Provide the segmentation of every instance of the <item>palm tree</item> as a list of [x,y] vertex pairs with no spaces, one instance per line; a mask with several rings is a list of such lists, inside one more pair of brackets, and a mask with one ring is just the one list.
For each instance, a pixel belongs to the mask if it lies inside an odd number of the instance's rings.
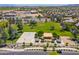
[[2,43],[6,44],[7,36],[6,32],[4,30],[2,33],[2,37],[1,38],[4,42]]
[[46,46],[49,47],[49,44],[48,41]]
[[30,46],[33,46],[33,43],[30,43]]
[[22,47],[25,48],[25,43],[24,41]]
[[17,22],[18,32],[22,32],[23,28],[23,24],[21,19],[17,19]]
[[65,46],[68,46],[69,43],[66,43]]
[[54,44],[54,46],[52,48],[53,51],[55,51],[55,49],[57,46],[57,44]]
[[41,20],[41,15],[38,15],[37,17],[39,20],[40,22]]
[[2,44],[2,40],[0,38],[0,46]]
[[1,11],[0,13],[0,19],[4,18],[3,17],[3,13]]
[[42,47],[45,49],[42,50],[47,51],[47,46]]
[[57,47],[57,44],[54,44],[54,47]]
[[35,38],[38,38],[38,34],[36,32],[35,34]]
[[55,47],[53,45],[52,50],[55,51]]

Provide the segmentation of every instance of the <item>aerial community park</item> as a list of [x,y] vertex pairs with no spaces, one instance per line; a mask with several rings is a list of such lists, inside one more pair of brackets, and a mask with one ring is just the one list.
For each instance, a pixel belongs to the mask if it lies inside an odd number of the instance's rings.
[[59,6],[52,6],[54,5],[50,6],[21,6],[17,5],[19,6],[6,6],[0,7],[0,55],[5,55],[3,54],[7,55],[7,54],[11,55],[15,54],[13,55],[79,55],[79,6],[74,6],[70,5],[64,6],[65,5]]

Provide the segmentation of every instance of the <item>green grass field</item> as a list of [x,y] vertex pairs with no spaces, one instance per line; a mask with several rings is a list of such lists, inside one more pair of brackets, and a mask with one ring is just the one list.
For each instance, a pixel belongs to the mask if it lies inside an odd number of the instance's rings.
[[[61,27],[59,23],[53,22],[48,22],[44,23],[37,23],[36,27],[35,25],[33,29],[32,30],[28,24],[24,24],[23,31],[24,32],[36,32],[40,30],[46,32],[54,33],[52,32],[54,32],[58,34],[59,35],[64,36],[68,36],[72,37],[73,36],[71,32],[67,31],[62,31],[64,32],[59,31],[61,30]],[[56,28],[54,30],[50,30],[50,27],[53,26]],[[12,28],[17,29],[17,26],[15,25],[12,26],[14,27]]]
[[[54,33],[52,32],[54,32],[58,34],[58,35],[67,36],[73,37],[71,36],[73,36],[71,32],[65,31],[61,32],[60,29],[61,31],[61,27],[59,23],[53,22],[48,22],[44,23],[37,23],[37,26],[34,27],[34,29],[31,29],[29,25],[25,24],[27,25],[24,25],[23,31],[26,32],[36,32],[40,30],[46,32]],[[50,27],[53,26],[56,28],[54,30],[50,30]]]

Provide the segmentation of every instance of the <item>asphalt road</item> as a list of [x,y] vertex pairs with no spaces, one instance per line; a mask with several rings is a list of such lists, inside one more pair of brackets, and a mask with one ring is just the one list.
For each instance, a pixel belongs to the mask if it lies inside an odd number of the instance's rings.
[[28,51],[16,52],[4,51],[0,51],[0,55],[48,55],[48,52],[40,51],[34,51],[30,50]]
[[[31,50],[27,50],[29,51],[16,52],[4,51],[0,51],[0,55],[48,55],[48,52],[41,51],[33,50],[35,51]],[[79,52],[71,51],[61,51],[63,52],[59,55],[79,55]]]
[[62,54],[60,55],[79,55],[79,52],[71,51],[62,51]]

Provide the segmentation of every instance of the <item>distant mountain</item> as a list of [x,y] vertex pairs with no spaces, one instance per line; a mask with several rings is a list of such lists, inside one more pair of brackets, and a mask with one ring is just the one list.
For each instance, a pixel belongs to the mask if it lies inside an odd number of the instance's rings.
[[16,4],[0,4],[0,7],[7,7],[12,6],[16,6]]
[[79,4],[67,4],[69,5],[65,5],[68,6],[79,6]]

